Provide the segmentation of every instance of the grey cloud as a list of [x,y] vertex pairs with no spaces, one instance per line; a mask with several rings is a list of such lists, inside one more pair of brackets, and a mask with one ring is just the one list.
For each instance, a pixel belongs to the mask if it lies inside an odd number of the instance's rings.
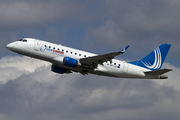
[[131,0],[129,1],[122,1],[108,2],[110,3],[106,5],[107,7],[108,15],[112,17],[115,22],[119,24],[118,26],[121,27],[130,29],[135,30],[145,30],[149,32],[153,32],[161,30],[168,30],[170,33],[169,29],[174,30],[176,29],[174,28],[178,28],[179,24],[178,18],[179,14],[178,10],[179,8],[178,6],[180,3],[179,1],[175,0],[170,1],[166,0],[162,0],[158,1],[154,0],[148,1],[150,0],[137,0],[135,1]]
[[13,31],[9,32],[0,32],[0,55],[6,55],[11,53],[13,52],[10,52],[7,48],[6,50],[6,45],[10,43],[8,42],[12,40],[17,40],[17,36],[16,38],[17,34],[17,32],[11,32]]
[[[93,76],[95,75],[83,76],[75,73],[67,75],[56,74],[50,71],[50,64],[48,63],[25,57],[10,56],[8,57],[1,57],[0,62],[0,119],[4,120],[8,120],[12,119],[17,120],[22,119],[37,120],[42,119],[46,120],[53,119],[51,120],[63,119],[70,120],[75,119],[117,120],[122,119],[126,120],[130,119],[139,120],[150,119],[148,120],[171,119],[178,120],[180,116],[178,112],[180,111],[180,101],[179,76],[180,68],[167,63],[163,66],[174,70],[168,73],[169,79],[164,81],[148,80],[122,79]],[[80,1],[46,1],[42,0],[36,1],[14,1],[8,0],[6,1],[1,1],[0,10],[1,19],[0,17],[1,35],[1,46],[5,47],[0,49],[2,54],[7,52],[5,45],[11,40],[17,39],[22,30],[31,28],[38,31],[36,28],[45,27],[50,23],[58,22],[64,20],[63,24],[65,26],[75,21],[79,21],[88,24],[85,28],[86,31],[83,35],[83,44],[87,49],[97,51],[97,49],[101,51],[123,47],[128,44],[132,44],[132,48],[136,49],[137,53],[139,54],[147,50],[149,52],[163,42],[167,42],[172,44],[171,53],[177,56],[179,52],[179,6],[179,1],[172,0],[172,1],[162,0],[164,1],[146,0],[117,1],[103,0],[92,4],[99,5],[92,10],[92,6],[88,6],[86,2]],[[53,41],[58,38],[59,33],[57,28],[50,27],[47,31],[47,38],[52,38]],[[63,32],[66,34],[69,28],[69,25]],[[64,40],[68,37],[64,35]]]
[[[75,73],[66,75],[56,74],[51,72],[49,64],[43,63],[40,61],[25,57],[16,57],[9,56],[0,59],[1,72],[5,72],[6,68],[13,69],[15,74],[16,73],[20,74],[20,76],[9,78],[7,73],[7,83],[0,83],[0,116],[5,120],[15,119],[13,120],[24,119],[30,120],[32,119],[37,120],[42,119],[46,120],[53,119],[51,120],[64,119],[68,120],[75,119],[89,119],[106,120],[111,119],[115,120],[120,119],[136,119],[140,120],[145,118],[150,119],[165,119],[173,116],[176,120],[179,116],[178,112],[174,112],[179,110],[180,95],[179,82],[175,84],[172,82],[180,80],[177,77],[180,69],[169,64],[165,64],[164,67],[170,67],[174,69],[174,72],[169,73],[170,79],[165,81],[157,80],[142,80],[101,77],[93,75],[85,76]],[[2,77],[1,73],[0,77]]]
[[[18,0],[6,0],[8,1],[1,0],[0,9],[0,32],[1,30],[0,39],[0,43],[1,45],[0,50],[0,54],[1,56],[6,54],[7,53],[12,55],[5,47],[8,43],[21,38],[24,37],[30,37],[52,41],[54,42],[55,41],[59,43],[59,40],[62,39],[66,42],[68,40],[67,33],[72,27],[71,25],[79,22],[92,24],[96,22],[93,21],[99,20],[102,13],[102,12],[95,11],[91,11],[91,5],[88,9],[88,2],[87,2],[80,0],[68,0],[64,1],[60,0],[53,0],[49,1],[45,0],[34,0],[30,1]],[[62,31],[58,30],[62,28]],[[58,26],[59,24],[59,27],[55,27]],[[97,3],[92,3],[95,4]]]
[[[12,80],[17,78],[24,74],[27,74],[33,72],[40,67],[47,66],[49,65],[49,63],[38,60],[32,59],[27,58],[29,57],[22,57],[14,56],[16,57],[5,56],[7,57],[2,57],[0,60],[0,77],[1,75],[0,83],[6,83],[10,80],[12,79]],[[36,62],[36,64],[31,64],[35,62]]]
[[101,44],[106,47],[111,46],[115,48],[123,47],[123,46],[128,44],[133,45],[132,48],[138,50],[137,54],[142,51],[142,49],[146,50],[151,50],[151,48],[145,46],[151,46],[154,48],[161,44],[166,42],[173,45],[172,50],[172,55],[176,57],[179,52],[179,38],[180,40],[179,31],[180,25],[179,23],[180,15],[178,11],[180,10],[179,6],[180,2],[176,0],[169,1],[167,0],[162,0],[158,1],[154,0],[136,0],[124,1],[120,0],[116,1],[104,0],[105,7],[106,11],[106,20],[104,19],[99,26],[93,28],[88,34],[90,38],[95,39],[92,42],[92,46],[95,46]]
[[[179,1],[173,0],[172,1],[164,0],[157,1],[153,0],[134,0],[127,1],[117,0],[119,1],[100,0],[95,2],[81,1],[83,0],[73,1],[74,0],[63,1],[59,0],[47,1],[40,0],[36,1],[24,1],[18,0],[14,1],[8,0],[10,1],[2,1],[0,13],[1,16],[0,21],[0,29],[4,32],[1,37],[1,41],[2,45],[1,51],[6,52],[5,45],[11,40],[20,39],[17,37],[23,36],[24,32],[26,37],[34,37],[38,36],[39,39],[47,38],[50,41],[60,41],[61,38],[64,41],[73,41],[73,45],[79,41],[82,43],[82,47],[86,46],[85,50],[94,52],[98,50],[100,53],[105,52],[109,52],[109,50],[118,50],[122,48],[126,45],[130,44],[133,51],[134,57],[138,56],[141,52],[146,50],[149,51],[163,43],[168,42],[166,43],[172,44],[171,52],[171,56],[180,58],[176,55],[179,54],[179,28]],[[83,35],[81,30],[76,37],[78,36],[77,41],[67,38],[72,35],[67,31],[76,31],[72,24],[79,24],[79,27],[83,27],[85,32],[84,31]],[[55,26],[57,25],[59,28],[53,27],[47,27],[52,24]],[[38,32],[36,33],[32,33],[33,30]],[[99,47],[99,45],[103,45],[105,47]],[[27,29],[31,29],[32,31],[27,31]],[[58,29],[62,27],[62,31]],[[49,34],[43,36],[42,34]],[[46,31],[48,32],[41,32]],[[145,47],[150,46],[152,47]]]
[[0,29],[4,31],[9,29],[16,30],[30,28],[37,28],[37,26],[42,27],[46,26],[46,24],[63,20],[76,18],[80,17],[82,18],[84,13],[83,10],[86,10],[84,3],[80,1],[76,1],[76,2],[71,0],[65,1],[58,0],[48,1],[41,0],[33,1],[24,1],[20,0],[12,1],[14,0],[5,2],[5,1],[1,3],[0,8],[0,13],[1,17],[0,20],[0,24],[1,28]]

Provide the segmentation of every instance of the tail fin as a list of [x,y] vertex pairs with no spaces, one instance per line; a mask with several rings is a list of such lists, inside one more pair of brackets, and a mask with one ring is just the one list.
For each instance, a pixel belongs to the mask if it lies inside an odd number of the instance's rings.
[[161,45],[155,49],[149,54],[141,60],[139,61],[129,62],[129,63],[142,67],[152,70],[159,70],[161,67],[164,61],[171,46],[172,45],[168,44],[165,43]]

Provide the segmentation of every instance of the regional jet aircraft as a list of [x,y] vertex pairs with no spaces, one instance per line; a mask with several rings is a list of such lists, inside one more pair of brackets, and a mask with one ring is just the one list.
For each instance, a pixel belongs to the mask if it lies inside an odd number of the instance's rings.
[[31,57],[42,60],[48,61],[53,64],[52,65],[51,69],[53,72],[62,74],[66,73],[66,74],[74,72],[78,72],[84,75],[88,75],[88,73],[105,76],[123,78],[130,78],[153,79],[165,79],[169,78],[163,74],[172,70],[170,69],[161,69],[161,67],[171,46],[171,45],[165,43],[161,45],[155,49],[149,54],[142,59],[138,61],[127,62],[114,59],[115,56],[122,54],[126,51],[129,46],[125,47],[125,48],[118,52],[115,52],[99,55],[88,52],[83,51],[61,45],[48,42],[36,39],[30,38],[25,38],[11,43],[6,46],[8,49],[19,54]]

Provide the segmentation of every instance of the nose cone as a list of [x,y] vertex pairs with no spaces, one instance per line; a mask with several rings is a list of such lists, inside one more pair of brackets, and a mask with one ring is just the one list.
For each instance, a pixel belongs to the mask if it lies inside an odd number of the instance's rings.
[[9,43],[11,44],[6,45],[6,49],[7,48],[11,50],[13,47],[14,46],[13,43]]

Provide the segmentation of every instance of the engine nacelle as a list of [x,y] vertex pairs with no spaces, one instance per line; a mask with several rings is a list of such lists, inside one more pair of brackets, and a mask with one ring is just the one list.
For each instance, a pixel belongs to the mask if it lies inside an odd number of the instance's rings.
[[76,67],[78,63],[79,62],[75,59],[68,57],[64,57],[63,63],[65,66],[72,67]]
[[56,65],[52,64],[51,69],[53,72],[62,74],[65,73],[71,73],[71,71],[67,69],[60,67]]

